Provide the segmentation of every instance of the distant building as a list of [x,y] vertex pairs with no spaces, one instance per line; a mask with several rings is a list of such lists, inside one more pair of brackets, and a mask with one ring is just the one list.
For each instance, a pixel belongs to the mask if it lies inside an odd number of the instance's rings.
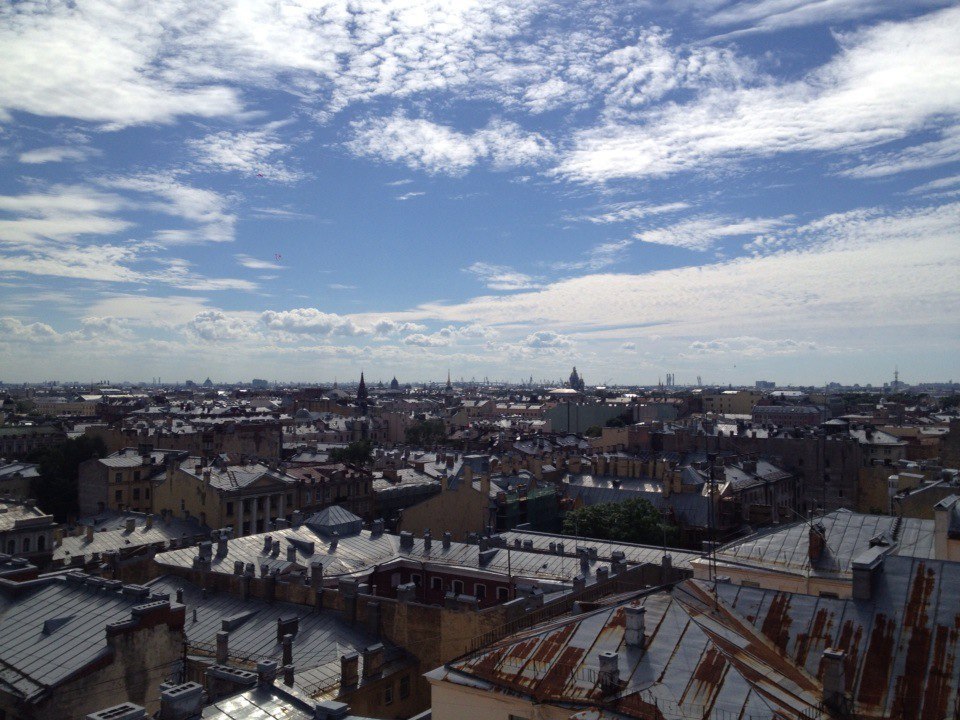
[[35,506],[36,501],[31,499],[21,501],[8,499],[0,501],[0,551],[8,555],[15,555],[42,563],[50,558],[53,546],[54,534],[57,524],[52,516],[45,513]]
[[752,421],[760,423],[770,423],[781,426],[811,426],[818,425],[827,420],[827,414],[824,408],[813,405],[758,405],[753,406],[752,413]]

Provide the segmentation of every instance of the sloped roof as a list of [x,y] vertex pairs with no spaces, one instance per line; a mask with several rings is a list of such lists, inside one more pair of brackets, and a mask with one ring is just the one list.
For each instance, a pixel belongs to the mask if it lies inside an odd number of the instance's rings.
[[319,511],[306,520],[306,524],[317,532],[329,536],[336,532],[340,535],[354,534],[359,533],[362,528],[362,519],[348,510],[338,505],[333,505]]
[[[669,592],[662,592],[547,624],[519,634],[430,674],[433,679],[461,676],[486,683],[491,689],[525,695],[540,703],[561,704],[566,708],[600,708],[635,718],[663,718],[780,717],[785,718],[816,717],[819,694],[818,683],[772,649],[759,632],[745,621],[727,614],[714,614],[709,594],[694,585]],[[631,646],[625,643],[626,606],[645,608],[645,647]],[[598,675],[599,653],[618,652],[620,686],[611,692],[603,688]]]
[[826,647],[846,650],[846,687],[853,700],[857,717],[896,717],[908,707],[911,712],[903,717],[926,718],[953,718],[958,702],[959,669],[955,663],[960,651],[958,599],[960,595],[960,563],[905,557],[887,556],[882,572],[875,578],[871,600],[837,599],[774,591],[722,583],[716,587],[722,601],[755,626],[781,652],[812,676],[822,679],[821,654]]
[[96,585],[60,576],[36,582],[24,593],[13,596],[0,589],[0,688],[29,700],[49,687],[59,684],[107,655],[108,645],[105,629],[108,624],[129,621],[132,608],[150,601],[144,597],[100,589],[102,580],[90,578]]

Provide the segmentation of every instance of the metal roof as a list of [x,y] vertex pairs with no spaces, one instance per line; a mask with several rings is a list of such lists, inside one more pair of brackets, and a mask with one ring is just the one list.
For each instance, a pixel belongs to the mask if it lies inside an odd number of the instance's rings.
[[871,547],[871,540],[888,542],[892,553],[930,559],[934,557],[934,520],[862,514],[840,509],[817,519],[825,528],[825,547],[818,561],[812,563],[809,557],[809,522],[799,522],[776,529],[752,535],[721,547],[716,554],[717,562],[735,564],[800,574],[847,575],[851,574],[853,559]]
[[[410,548],[400,548],[400,536],[389,534],[373,534],[367,531],[339,538],[333,548],[331,540],[305,525],[228,540],[226,555],[214,555],[211,559],[210,571],[233,575],[235,562],[252,563],[259,576],[264,565],[271,572],[286,573],[308,569],[314,561],[322,562],[324,578],[344,575],[365,574],[376,566],[400,559],[505,575],[510,573],[515,577],[570,583],[576,575],[583,574],[589,585],[596,581],[596,569],[604,563],[593,559],[584,572],[577,557],[553,555],[510,548],[490,547],[482,557],[479,545],[452,542],[445,548],[440,537],[434,536],[428,550],[423,538],[413,538]],[[161,566],[191,568],[198,551],[196,547],[173,550],[156,555],[155,562]],[[279,543],[280,548],[276,553],[264,553],[266,536],[271,536],[271,548]],[[296,562],[287,561],[287,547],[295,548]]]
[[[596,548],[598,559],[609,562],[614,552],[623,552],[628,563],[645,564],[661,564],[664,551],[663,547],[638,544],[613,542],[546,533],[513,530],[498,533],[511,546],[517,538],[522,542],[532,543],[532,550],[543,553],[550,553],[550,544],[563,543],[565,555],[576,556],[576,547]],[[670,555],[674,567],[689,568],[691,560],[698,558],[702,554],[676,548],[666,548],[666,552]]]
[[148,602],[145,598],[102,589],[100,579],[88,578],[99,585],[91,585],[82,580],[72,580],[59,576],[23,585],[27,590],[14,596],[0,587],[0,688],[29,700],[47,688],[58,684],[105,656],[109,650],[105,628],[109,624],[130,620],[132,607]]
[[721,583],[716,587],[722,601],[761,631],[776,648],[808,673],[822,680],[821,654],[826,647],[847,651],[845,685],[855,704],[854,713],[866,717],[955,718],[960,708],[958,693],[960,671],[955,662],[960,651],[960,605],[960,563],[905,557],[888,556],[872,588],[872,600],[825,598]]
[[[559,704],[566,708],[600,708],[634,718],[785,718],[818,717],[819,688],[813,679],[773,651],[757,629],[730,614],[714,613],[710,595],[694,585],[652,595],[538,626],[429,674],[428,678],[482,683],[481,687],[527,696],[536,703]],[[645,646],[625,644],[626,607],[645,608]],[[615,652],[619,681],[606,689],[599,675],[600,653]]]
[[[212,654],[216,647],[216,634],[223,629],[223,620],[241,621],[229,630],[228,646],[231,656],[254,660],[275,659],[281,664],[282,646],[277,639],[277,618],[298,618],[298,628],[293,641],[293,657],[295,668],[295,687],[314,693],[320,690],[331,692],[339,686],[340,670],[340,656],[355,651],[359,653],[367,646],[380,642],[385,646],[384,663],[406,660],[403,651],[363,630],[362,625],[352,626],[331,611],[316,612],[303,606],[284,602],[269,603],[255,598],[245,600],[229,593],[206,593],[193,583],[175,576],[165,576],[148,583],[152,593],[175,597],[177,589],[183,589],[183,601],[187,608],[185,630],[190,653]],[[192,617],[196,609],[196,622]]]
[[[69,564],[72,558],[79,557],[89,560],[93,553],[102,553],[115,550],[123,552],[151,545],[166,547],[171,540],[181,540],[185,535],[191,543],[199,536],[209,537],[210,529],[193,519],[187,520],[169,516],[165,519],[156,518],[149,529],[146,526],[146,516],[128,513],[121,518],[108,517],[103,526],[110,529],[99,529],[94,532],[92,540],[88,542],[84,534],[63,537],[60,545],[55,547],[52,558],[54,562],[61,561]],[[126,531],[124,524],[127,517],[135,517],[135,528],[132,533]]]

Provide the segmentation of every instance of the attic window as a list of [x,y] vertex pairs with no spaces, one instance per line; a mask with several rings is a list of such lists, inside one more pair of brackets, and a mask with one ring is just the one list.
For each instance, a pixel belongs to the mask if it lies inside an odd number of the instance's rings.
[[75,616],[72,615],[53,618],[44,621],[42,632],[45,635],[50,635],[73,620]]

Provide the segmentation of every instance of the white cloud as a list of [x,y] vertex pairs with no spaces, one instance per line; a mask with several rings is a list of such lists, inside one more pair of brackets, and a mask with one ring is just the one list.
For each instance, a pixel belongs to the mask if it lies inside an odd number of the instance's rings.
[[476,262],[463,270],[474,275],[489,288],[495,290],[522,290],[537,287],[537,283],[534,278],[507,266],[497,265],[481,262]]
[[569,337],[550,330],[541,330],[528,335],[522,342],[523,346],[534,349],[547,349],[568,348],[572,346],[573,342]]
[[585,253],[587,258],[579,261],[565,262],[555,262],[551,266],[554,270],[585,270],[596,271],[620,262],[623,258],[625,250],[634,243],[630,239],[598,244]]
[[46,342],[58,336],[57,332],[48,324],[38,322],[26,323],[17,318],[11,317],[0,317],[0,336],[5,340],[11,340],[31,342]]
[[643,242],[672,246],[701,251],[707,250],[718,240],[729,237],[738,237],[769,232],[783,226],[786,222],[786,218],[760,218],[736,220],[715,216],[701,216],[682,221],[673,225],[642,231],[635,234],[635,238]]
[[280,270],[286,267],[277,262],[260,259],[243,254],[237,254],[235,257],[238,263],[243,267],[256,270]]
[[19,157],[19,162],[25,164],[42,164],[54,162],[73,161],[83,161],[95,152],[92,148],[81,146],[68,147],[60,146],[39,148],[21,153]]
[[912,146],[899,151],[883,153],[873,153],[858,165],[841,170],[840,174],[848,177],[863,178],[872,178],[883,177],[909,171],[919,170],[960,161],[960,126],[954,126],[943,130],[940,139]]
[[403,344],[421,347],[436,347],[450,345],[449,339],[432,335],[427,335],[420,333],[416,333],[407,336],[403,338]]
[[231,316],[219,310],[210,310],[200,311],[186,326],[187,332],[191,335],[208,342],[247,340],[254,340],[260,338],[253,323],[245,319]]
[[424,119],[412,119],[400,114],[384,118],[372,118],[352,124],[354,136],[346,145],[355,154],[390,162],[402,162],[410,167],[434,174],[439,173],[458,175],[462,174],[481,161],[487,161],[496,169],[538,164],[553,157],[555,152],[550,141],[539,134],[525,131],[515,123],[494,119],[484,128],[468,134]]
[[586,221],[595,224],[604,224],[633,222],[654,215],[674,213],[689,208],[689,202],[679,201],[654,205],[640,201],[629,201],[631,202],[616,203],[603,208],[600,213],[571,218],[569,219]]
[[101,186],[111,189],[139,193],[154,197],[143,205],[149,209],[182,219],[197,226],[184,229],[169,229],[159,231],[156,236],[160,242],[175,244],[202,242],[229,242],[233,240],[236,217],[229,211],[230,199],[213,190],[196,187],[179,182],[174,176],[166,176],[156,173],[145,173],[137,175],[105,178],[98,181]]
[[357,326],[351,318],[331,313],[326,313],[314,308],[299,308],[285,311],[266,311],[262,313],[261,320],[269,328],[273,330],[280,330],[292,333],[328,336],[334,335],[351,336],[365,334],[369,331]]
[[373,331],[375,335],[382,336],[393,334],[400,334],[419,333],[426,330],[427,326],[422,324],[406,322],[399,322],[389,318],[382,318],[373,323]]
[[895,212],[872,210],[833,215],[776,233],[780,241],[769,244],[757,254],[712,264],[635,274],[592,274],[551,283],[533,291],[477,298],[458,304],[425,304],[408,313],[409,317],[444,322],[475,322],[495,326],[522,326],[522,319],[558,333],[614,324],[629,328],[634,338],[637,328],[647,328],[667,339],[678,336],[739,337],[746,326],[758,337],[776,338],[817,336],[825,344],[850,346],[852,321],[861,347],[875,347],[891,334],[928,345],[959,331],[960,297],[952,274],[943,270],[960,264],[960,202]]
[[960,187],[960,175],[954,175],[941,178],[922,184],[911,189],[909,194],[919,194],[947,192],[954,188]]
[[[724,8],[704,13],[704,19],[708,24],[719,27],[745,24],[749,26],[729,33],[733,35],[754,32],[771,32],[811,24],[830,24],[850,20],[859,19],[889,11],[904,9],[904,4],[895,0],[747,0],[740,2],[735,2]],[[945,5],[949,4],[949,0],[918,0],[911,4],[915,7]]]
[[836,351],[836,348],[825,347],[812,340],[797,340],[788,338],[766,339],[749,336],[741,336],[730,338],[720,338],[709,340],[695,341],[689,345],[689,349],[692,353],[701,355],[726,354],[748,357],[765,357],[791,355],[806,353],[820,353]]
[[396,200],[400,201],[404,201],[423,196],[427,193],[420,191],[413,191],[396,196]]
[[918,130],[939,126],[960,113],[960,75],[953,70],[960,62],[960,45],[954,40],[960,33],[960,8],[953,8],[906,22],[885,24],[838,37],[842,51],[828,63],[800,80],[782,83],[771,80],[749,87],[710,89],[691,101],[663,104],[642,114],[641,121],[625,122],[615,120],[575,134],[573,149],[562,159],[557,172],[574,180],[600,183],[619,178],[655,177],[697,168],[798,151],[850,151],[904,137]]
[[302,172],[291,169],[275,157],[288,153],[291,144],[279,140],[278,131],[287,123],[275,121],[259,129],[235,132],[223,131],[187,141],[187,145],[196,156],[198,164],[203,168],[220,172],[236,172],[250,177],[286,183],[298,181],[305,177]]

